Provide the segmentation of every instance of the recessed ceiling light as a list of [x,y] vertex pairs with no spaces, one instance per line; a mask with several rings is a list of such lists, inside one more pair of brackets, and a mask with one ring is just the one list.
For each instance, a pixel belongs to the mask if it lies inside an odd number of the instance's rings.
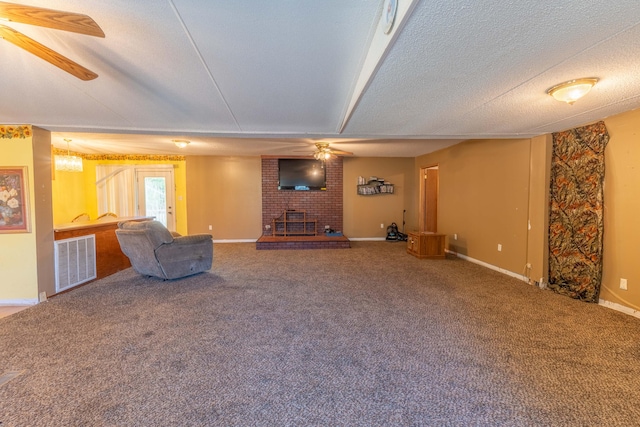
[[565,102],[569,104],[573,104],[577,100],[586,95],[599,80],[598,78],[580,78],[561,83],[552,87],[547,90],[547,93],[559,101]]

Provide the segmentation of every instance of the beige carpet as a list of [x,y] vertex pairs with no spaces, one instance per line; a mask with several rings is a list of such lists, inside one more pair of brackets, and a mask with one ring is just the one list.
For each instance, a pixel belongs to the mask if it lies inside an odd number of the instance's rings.
[[351,250],[257,251],[252,243],[215,245],[213,271],[185,279],[163,282],[126,270],[0,320],[0,376],[8,371],[21,373],[0,386],[0,426],[540,426],[633,426],[640,418],[640,319],[542,290],[460,259],[419,260],[406,254],[402,242],[354,242]]

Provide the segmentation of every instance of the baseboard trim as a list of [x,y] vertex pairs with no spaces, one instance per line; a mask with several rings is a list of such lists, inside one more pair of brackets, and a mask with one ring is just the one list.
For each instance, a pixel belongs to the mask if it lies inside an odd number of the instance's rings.
[[462,254],[445,249],[445,252],[455,255],[459,258],[482,266],[492,270],[497,271],[504,274],[522,281],[526,283],[530,283],[530,279],[526,276],[512,272],[508,270],[501,268],[473,258]]
[[34,305],[38,303],[38,299],[14,299],[12,300],[0,300],[0,306],[29,306]]
[[[445,249],[446,252],[465,260],[502,273],[523,281],[530,284],[529,278],[492,265],[458,253]],[[598,305],[638,318],[640,318],[640,311],[620,304],[605,300],[599,299]]]
[[605,300],[599,299],[598,305],[621,312],[628,315],[638,318],[640,318],[640,311],[634,309],[620,304]]
[[[258,239],[226,239],[218,240],[214,239],[213,242],[216,243],[256,243]],[[349,237],[349,241],[386,241],[386,237],[373,237],[353,238]]]

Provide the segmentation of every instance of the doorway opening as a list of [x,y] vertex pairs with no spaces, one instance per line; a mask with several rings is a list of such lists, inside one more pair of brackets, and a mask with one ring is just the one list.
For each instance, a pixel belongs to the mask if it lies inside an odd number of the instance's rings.
[[172,165],[133,166],[121,165],[99,165],[96,167],[98,206],[98,213],[112,212],[121,217],[138,216],[151,216],[162,223],[171,231],[175,231],[176,221],[174,213],[175,198],[174,170]]

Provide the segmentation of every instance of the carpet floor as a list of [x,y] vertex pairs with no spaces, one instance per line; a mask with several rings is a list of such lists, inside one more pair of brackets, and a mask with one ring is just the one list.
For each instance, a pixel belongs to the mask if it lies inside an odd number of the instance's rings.
[[531,426],[640,426],[640,320],[600,306],[573,300],[459,259],[420,260],[406,254],[404,242],[352,242],[352,249],[256,251],[254,244],[216,244],[212,271],[172,282],[143,277],[128,269],[0,320],[0,426]]

